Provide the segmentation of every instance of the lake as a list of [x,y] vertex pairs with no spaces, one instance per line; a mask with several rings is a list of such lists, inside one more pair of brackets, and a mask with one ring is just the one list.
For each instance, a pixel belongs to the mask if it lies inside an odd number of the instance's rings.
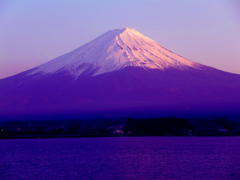
[[206,180],[210,179],[225,180],[235,180],[240,179],[240,137],[124,137],[122,138],[70,138],[48,139],[29,139],[7,140],[0,140],[0,180],[75,180],[109,180],[107,179],[120,180],[125,179],[134,180],[183,179],[181,180],[195,179]]

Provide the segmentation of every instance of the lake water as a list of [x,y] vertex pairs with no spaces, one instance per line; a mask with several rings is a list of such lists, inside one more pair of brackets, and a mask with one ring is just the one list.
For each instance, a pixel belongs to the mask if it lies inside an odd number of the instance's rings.
[[202,138],[190,137],[137,137],[131,138],[128,137],[124,138],[75,138],[41,139],[4,140],[0,140],[0,180],[55,180],[106,180],[110,179],[117,180],[125,179],[134,180],[183,179],[181,180],[196,179],[206,180],[210,179],[223,180],[236,180],[240,179],[240,138],[236,137],[212,138],[200,137]]

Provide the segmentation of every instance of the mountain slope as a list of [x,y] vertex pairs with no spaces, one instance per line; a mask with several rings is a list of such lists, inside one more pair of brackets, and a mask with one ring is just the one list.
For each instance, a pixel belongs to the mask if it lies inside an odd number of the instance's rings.
[[161,45],[145,36],[133,29],[127,28],[122,29],[110,31],[102,35],[96,39],[81,47],[67,54],[57,58],[51,61],[36,68],[30,75],[33,75],[37,73],[41,73],[46,74],[60,72],[65,72],[69,73],[76,78],[80,75],[87,72],[88,74],[95,75],[118,70],[127,67],[138,67],[154,69],[158,69],[162,70],[170,68],[182,69],[191,68],[201,69],[203,66],[197,63],[195,63],[175,54],[172,52],[160,46]]
[[127,28],[120,30],[116,30],[108,32],[87,44],[69,53],[30,70],[0,81],[0,114],[30,114],[37,113],[41,114],[48,113],[75,113],[88,112],[92,114],[100,111],[104,113],[118,112],[122,115],[129,112],[133,114],[145,113],[149,116],[153,111],[158,115],[166,113],[173,115],[176,113],[192,113],[197,112],[201,114],[208,113],[225,113],[236,114],[240,108],[240,75],[225,72],[190,61],[162,47],[156,42],[144,36],[135,30]]

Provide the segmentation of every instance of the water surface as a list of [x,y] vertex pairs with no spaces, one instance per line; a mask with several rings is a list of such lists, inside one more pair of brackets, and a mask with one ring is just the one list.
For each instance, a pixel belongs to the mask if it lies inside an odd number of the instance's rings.
[[197,179],[206,180],[210,179],[227,180],[231,179],[235,180],[240,179],[240,138],[234,137],[214,138],[178,137],[139,137],[133,138],[128,137],[124,138],[83,138],[37,139],[0,140],[0,180],[50,180],[54,179],[61,180],[87,180],[89,179],[98,180],[112,179],[117,180],[126,179],[137,180],[174,179],[181,179],[185,180],[192,179]]

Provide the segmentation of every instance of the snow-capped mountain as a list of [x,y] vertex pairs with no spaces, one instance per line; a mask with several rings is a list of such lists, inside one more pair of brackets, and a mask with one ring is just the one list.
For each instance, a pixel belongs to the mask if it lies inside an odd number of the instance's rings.
[[240,75],[226,72],[194,62],[182,57],[163,47],[158,43],[135,30],[130,28],[110,31],[83,46],[80,47],[71,52],[61,56],[37,67],[8,78],[0,80],[0,114],[29,114],[36,113],[40,114],[49,113],[75,113],[88,112],[92,113],[101,112],[105,113],[118,112],[122,115],[129,112],[151,114],[153,111],[159,114],[168,113],[173,116],[174,113],[227,113],[234,114],[239,112],[240,106]]
[[69,73],[76,78],[82,74],[87,72],[92,75],[97,75],[122,69],[126,67],[137,67],[164,70],[170,68],[183,69],[192,68],[201,69],[202,65],[193,62],[175,54],[172,52],[164,48],[158,43],[151,39],[143,35],[139,32],[133,29],[129,28],[124,28],[110,31],[102,35],[96,39],[77,49],[71,52],[57,58],[49,62],[38,67],[28,75],[38,74],[37,73],[49,74],[59,72],[65,72]]

